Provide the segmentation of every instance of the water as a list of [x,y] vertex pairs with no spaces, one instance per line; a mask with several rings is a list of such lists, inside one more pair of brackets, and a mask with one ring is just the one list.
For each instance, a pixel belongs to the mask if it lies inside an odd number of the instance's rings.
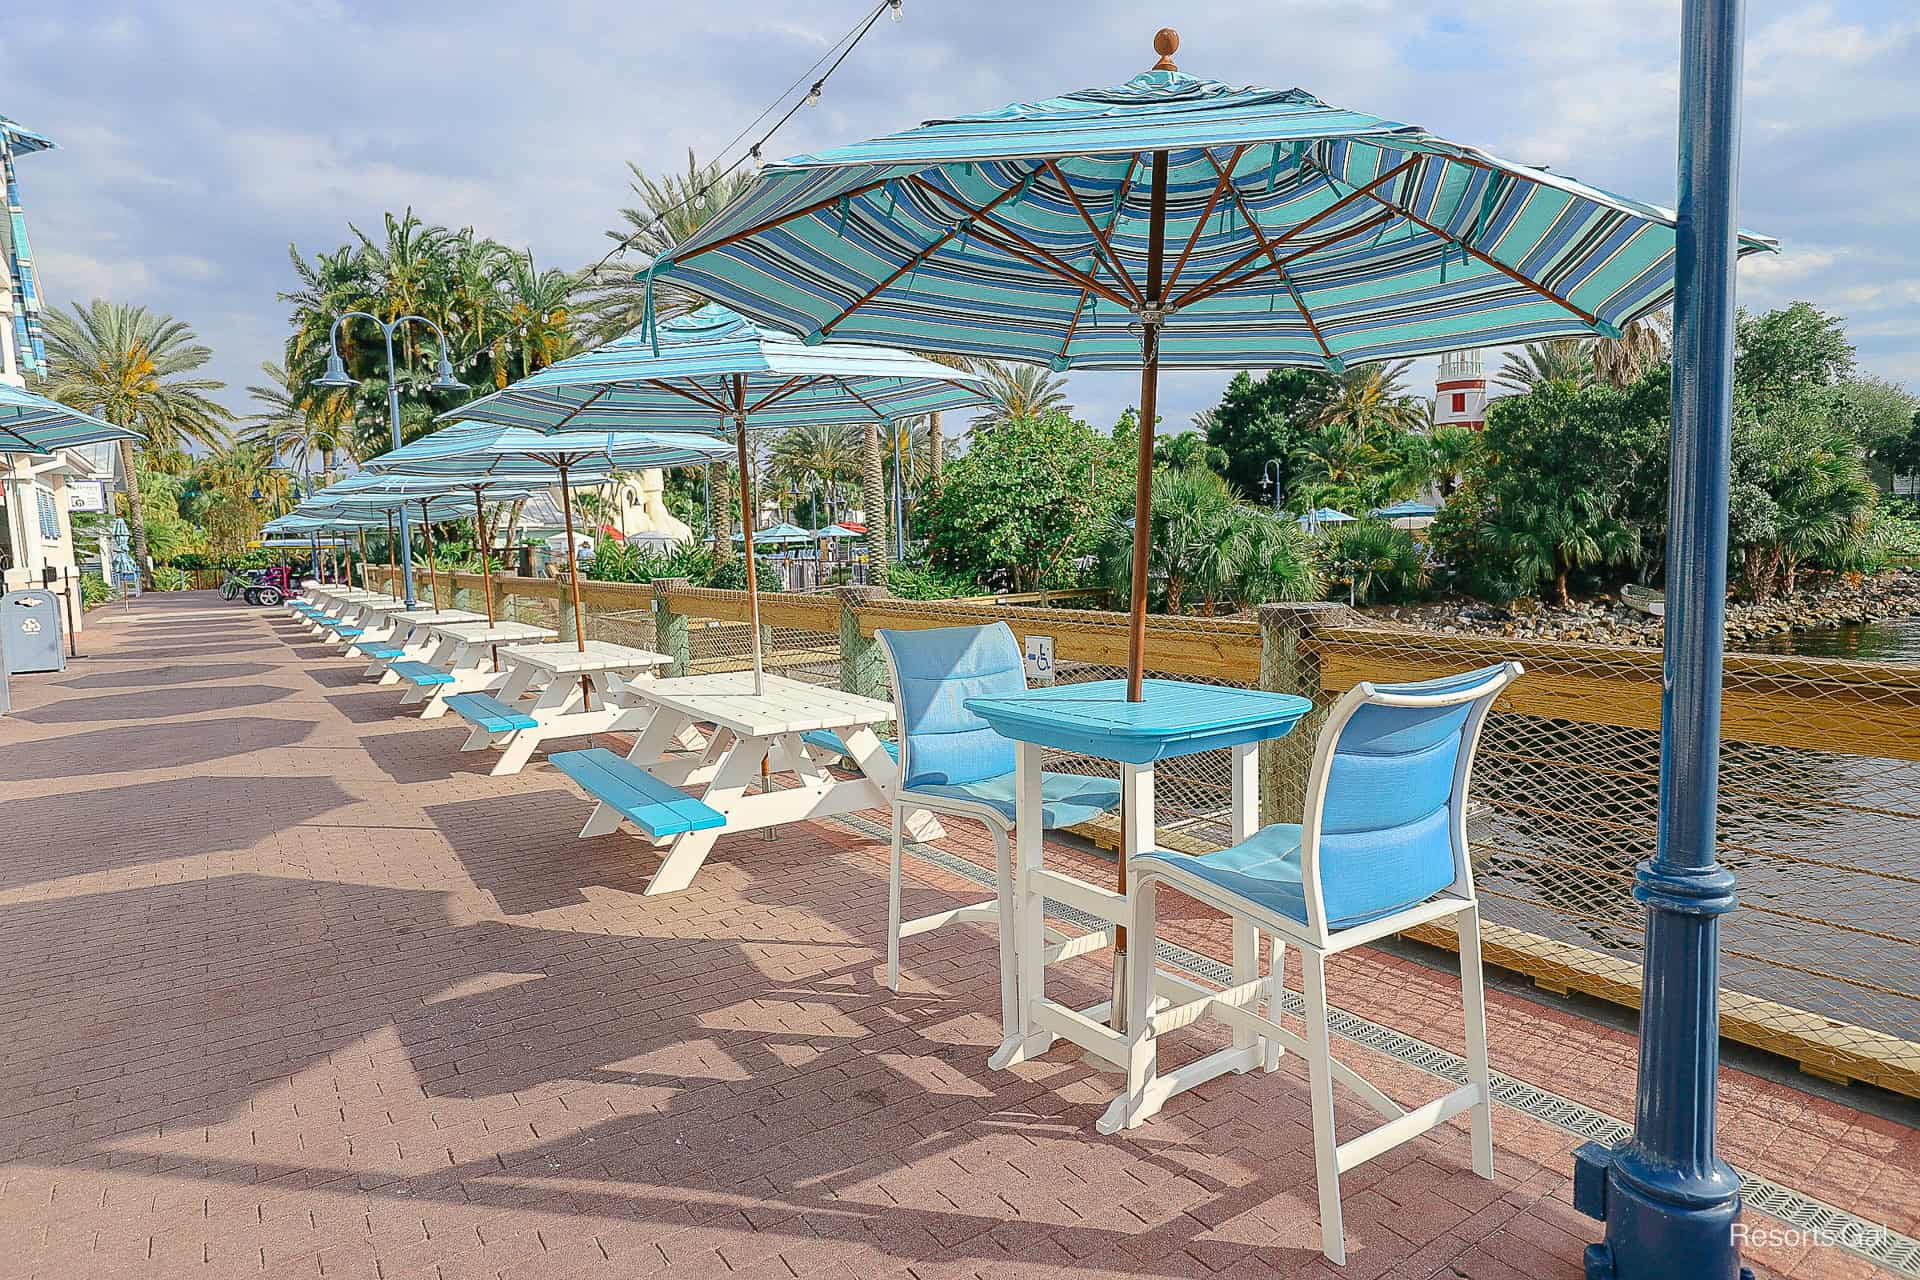
[[1805,656],[1845,658],[1860,661],[1920,664],[1920,617],[1886,622],[1809,629],[1753,642],[1750,651]]

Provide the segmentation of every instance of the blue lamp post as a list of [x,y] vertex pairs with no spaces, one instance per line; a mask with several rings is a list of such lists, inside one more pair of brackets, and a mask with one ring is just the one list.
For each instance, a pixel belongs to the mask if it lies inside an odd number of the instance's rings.
[[1732,1230],[1740,1211],[1738,1177],[1714,1150],[1719,1023],[1718,920],[1736,907],[1733,873],[1715,860],[1727,556],[1743,0],[1686,0],[1682,28],[1673,382],[1673,433],[1669,507],[1660,796],[1656,853],[1637,870],[1634,894],[1647,908],[1635,1137],[1617,1149],[1588,1144],[1576,1152],[1576,1205],[1606,1223],[1606,1240],[1587,1249],[1588,1280],[1731,1280],[1742,1272]]
[[1282,507],[1282,495],[1278,489],[1279,463],[1278,459],[1269,459],[1263,469],[1261,483],[1263,492],[1271,491],[1275,515],[1280,514]]
[[[333,389],[347,389],[359,384],[347,372],[338,351],[337,341],[340,328],[350,318],[364,318],[375,324],[383,332],[388,372],[388,402],[392,448],[402,445],[397,384],[397,371],[393,339],[395,331],[411,321],[429,327],[440,341],[440,355],[436,375],[429,389],[436,391],[466,390],[466,386],[455,378],[448,354],[448,339],[438,325],[424,317],[411,314],[400,316],[390,322],[383,322],[377,316],[361,311],[348,311],[337,316],[330,329],[328,362],[325,373],[312,385]],[[406,605],[411,608],[416,604],[408,522],[403,519],[399,524],[400,556]]]

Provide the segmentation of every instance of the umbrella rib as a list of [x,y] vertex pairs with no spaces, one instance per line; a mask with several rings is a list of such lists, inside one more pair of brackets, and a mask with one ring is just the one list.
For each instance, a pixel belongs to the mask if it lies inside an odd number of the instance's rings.
[[[958,235],[976,219],[970,215],[952,227],[943,235],[913,255],[909,260],[819,328],[819,333],[824,336],[851,314],[870,301],[904,275],[914,269]],[[1021,191],[1017,183],[998,196],[985,207],[989,211]]]
[[[1312,244],[1302,247],[1278,259],[1281,266],[1286,266],[1300,259],[1323,250],[1343,240],[1364,234],[1394,220],[1395,214],[1384,212],[1374,217],[1364,220]],[[1243,286],[1272,270],[1271,265],[1261,265],[1234,278],[1220,282],[1197,295],[1187,295],[1191,301],[1200,301],[1219,293]]]
[[606,384],[584,400],[564,417],[560,419],[553,424],[552,430],[557,431],[571,421],[595,402],[611,392],[613,384]]
[[1436,225],[1378,195],[1368,192],[1368,198],[1450,244],[1458,246],[1463,252],[1504,275],[1514,282],[1569,311],[1590,326],[1598,326],[1598,316],[1581,309],[1577,305],[1471,245],[1451,235]]
[[728,235],[708,244],[689,250],[674,260],[683,261],[723,247],[794,220],[807,216],[838,204],[842,200],[850,200],[884,186],[890,179],[885,178],[857,186],[846,192],[833,195],[767,221]]
[[[1052,158],[1044,160],[1044,166],[1060,185],[1089,231],[1115,277],[1133,297],[1136,308],[1144,308],[1147,302],[1138,287],[1120,264],[1108,237],[1096,224],[1082,202],[1073,186]],[[1138,162],[1136,157],[1129,162],[1126,185],[1130,185],[1132,167]]]
[[835,378],[847,394],[869,409],[875,416],[878,421],[884,422],[888,420],[886,415],[852,387],[843,376]]
[[[648,383],[661,389],[681,396],[725,416],[728,411],[722,403],[705,397],[661,379],[648,379]],[[691,384],[697,388],[698,383]]]
[[[1419,162],[1422,157],[1415,155],[1379,176],[1364,187],[1352,192],[1273,239],[1270,244],[1277,248],[1341,209],[1369,194],[1377,187],[1393,180]],[[1210,287],[1227,278],[1260,257],[1266,246],[1260,246],[1247,252],[1203,281],[1169,304],[1171,308],[1178,309],[1216,291]]]
[[1071,282],[1090,289],[1124,308],[1133,309],[1131,300],[1113,291],[1050,252],[1035,245],[990,216],[914,175],[909,182],[973,215],[977,221],[991,227],[1026,252],[1020,251],[976,231],[979,237],[1036,265],[1053,268],[1054,272]]
[[1089,296],[1088,291],[1082,289],[1072,317],[1065,333],[1056,359],[1064,359],[1073,339],[1076,335],[1079,322]]
[[1275,272],[1285,286],[1302,318],[1321,350],[1324,358],[1331,361],[1335,358],[1319,327],[1310,314],[1297,287],[1283,265],[1277,251],[1261,230],[1238,190],[1229,180],[1230,168],[1224,169],[1213,158],[1211,150],[1205,150],[1207,159],[1230,190],[1233,202],[1248,226],[1249,231],[1265,250]]
[[780,400],[823,382],[825,378],[822,374],[809,378],[796,377],[783,386],[776,389],[748,408],[748,415],[756,413]]
[[[1163,289],[1163,296],[1172,291],[1182,271],[1199,240],[1221,194],[1231,188],[1238,203],[1238,192],[1231,179],[1232,170],[1247,149],[1246,143],[1234,147],[1224,169],[1213,160],[1211,148],[1202,148],[1219,177],[1215,187],[1195,223],[1193,231],[1175,263]],[[1249,226],[1254,225],[1249,216]],[[1242,213],[1246,216],[1243,202]]]

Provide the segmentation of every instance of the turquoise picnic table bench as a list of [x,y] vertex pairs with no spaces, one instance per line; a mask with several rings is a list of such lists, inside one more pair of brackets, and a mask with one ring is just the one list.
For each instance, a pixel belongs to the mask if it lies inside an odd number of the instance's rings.
[[695,797],[602,747],[551,754],[550,762],[589,795],[613,809],[651,838],[661,840],[689,832],[721,828],[727,823],[724,815]]

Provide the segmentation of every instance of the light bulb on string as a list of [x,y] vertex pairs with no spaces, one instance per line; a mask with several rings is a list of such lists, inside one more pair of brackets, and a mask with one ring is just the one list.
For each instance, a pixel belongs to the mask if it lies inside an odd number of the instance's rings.
[[823,79],[813,83],[805,100],[807,106],[817,105],[820,100],[825,83]]
[[890,19],[896,23],[904,21],[904,5],[903,0],[887,0]]

